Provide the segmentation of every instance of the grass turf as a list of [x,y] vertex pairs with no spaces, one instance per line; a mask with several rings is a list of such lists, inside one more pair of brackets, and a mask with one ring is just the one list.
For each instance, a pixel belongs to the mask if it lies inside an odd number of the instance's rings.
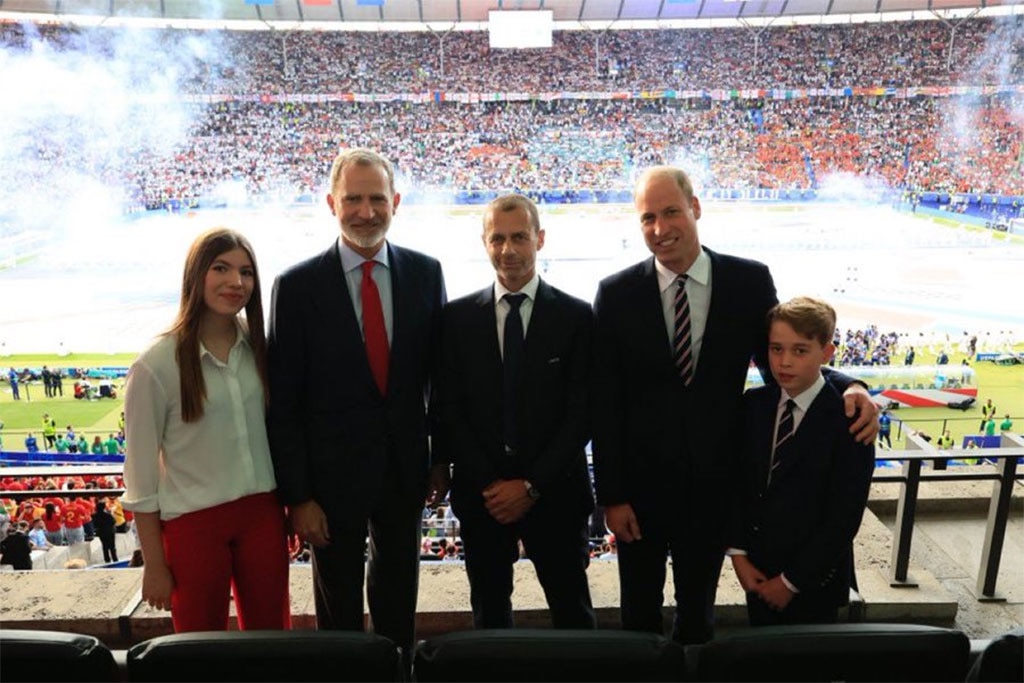
[[[64,397],[47,399],[41,384],[36,383],[21,387],[21,401],[14,401],[6,381],[6,367],[25,368],[38,368],[44,365],[63,368],[128,367],[134,359],[136,354],[73,354],[62,357],[50,355],[17,355],[0,358],[0,367],[4,381],[0,385],[0,420],[4,425],[5,447],[10,450],[20,449],[26,431],[33,431],[39,437],[43,413],[49,413],[57,422],[60,430],[69,424],[91,436],[99,434],[104,437],[117,429],[119,415],[123,408],[123,379],[113,380],[119,396],[115,399],[105,398],[93,401],[74,400],[71,381],[64,380]],[[891,413],[894,419],[893,434],[894,447],[898,449],[908,426],[937,438],[944,429],[949,429],[959,447],[965,435],[977,435],[981,416],[981,406],[990,397],[997,408],[997,426],[1008,412],[1014,420],[1014,431],[1020,433],[1024,428],[1024,365],[1002,366],[986,361],[972,363],[979,390],[977,402],[967,411],[947,408],[913,408],[896,410]],[[918,365],[934,364],[935,356],[922,349],[916,359]],[[950,367],[957,367],[963,357],[956,353],[950,360]],[[1016,350],[1024,350],[1023,344]]]

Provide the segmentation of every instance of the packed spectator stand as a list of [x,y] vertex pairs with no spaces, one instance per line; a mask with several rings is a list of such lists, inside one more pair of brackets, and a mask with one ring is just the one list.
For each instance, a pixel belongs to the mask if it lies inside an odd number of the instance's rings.
[[[48,162],[89,169],[109,185],[125,187],[128,205],[141,209],[200,206],[224,202],[225,184],[244,185],[247,200],[292,201],[317,195],[327,165],[339,147],[370,146],[395,160],[404,181],[421,200],[444,201],[476,192],[514,190],[608,200],[628,191],[632,171],[656,163],[684,161],[705,188],[763,188],[785,191],[814,189],[830,174],[857,177],[872,187],[924,192],[1024,195],[1021,112],[1024,108],[1024,21],[1013,18],[869,23],[749,28],[681,29],[622,31],[556,31],[552,50],[490,50],[485,32],[322,32],[154,30],[136,35],[180,69],[175,94],[190,124],[175,149],[121,149],[104,159],[48,142],[48,131],[41,128],[37,154],[38,182],[45,181]],[[0,46],[11,54],[28,54],[42,42],[52,50],[120,59],[124,29],[1,24]],[[1019,214],[1020,207],[1009,202],[991,210]]]

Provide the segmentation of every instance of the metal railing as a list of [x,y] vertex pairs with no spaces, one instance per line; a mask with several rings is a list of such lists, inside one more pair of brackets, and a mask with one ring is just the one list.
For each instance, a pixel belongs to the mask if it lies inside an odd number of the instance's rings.
[[[890,586],[916,587],[916,583],[908,579],[909,561],[920,486],[921,482],[993,481],[993,489],[990,499],[984,544],[977,582],[978,600],[998,600],[995,588],[1010,511],[1014,482],[1024,480],[1024,472],[1018,472],[1018,458],[1024,458],[1024,438],[1014,433],[1002,433],[1000,448],[970,449],[939,449],[916,432],[907,432],[904,451],[879,450],[876,455],[876,462],[901,461],[902,469],[886,468],[876,469],[872,483],[898,483],[901,487],[897,505],[895,527],[893,533]],[[51,467],[0,467],[0,476],[63,476],[87,474],[106,475],[122,474],[123,466],[115,464],[75,465]],[[120,496],[124,489],[75,489],[44,492],[38,490],[22,491],[0,491],[0,497],[21,500],[47,495],[66,497]],[[992,471],[923,470],[924,461],[946,461],[952,459],[979,459],[996,461]],[[428,533],[431,529],[440,537],[455,538],[458,534],[458,521],[450,519],[423,520],[423,530]]]
[[[904,451],[880,451],[876,457],[877,461],[900,461],[904,463],[898,473],[875,472],[873,483],[898,483],[902,486],[897,505],[896,520],[893,536],[890,585],[913,587],[917,584],[907,578],[920,483],[925,482],[958,481],[994,481],[990,500],[982,556],[976,585],[980,600],[998,600],[995,589],[1011,504],[1014,482],[1024,480],[1024,474],[1017,472],[1017,459],[1024,457],[1024,438],[1014,433],[1002,433],[999,448],[971,449],[939,449],[916,433],[907,433]],[[995,460],[994,472],[962,472],[939,470],[923,471],[922,466],[926,460],[941,461],[952,459],[976,459]]]

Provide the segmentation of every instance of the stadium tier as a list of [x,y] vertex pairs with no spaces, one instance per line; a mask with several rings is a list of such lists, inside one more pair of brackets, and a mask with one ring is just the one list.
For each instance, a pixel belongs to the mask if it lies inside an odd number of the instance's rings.
[[[436,201],[473,201],[475,192],[527,190],[543,201],[618,201],[637,169],[654,163],[685,162],[704,188],[794,192],[826,190],[834,178],[855,178],[878,198],[887,188],[915,193],[934,192],[926,201],[1006,220],[1019,216],[1024,186],[1021,119],[1024,102],[1024,22],[1020,16],[962,20],[953,29],[941,20],[768,28],[755,33],[741,28],[680,30],[644,31],[557,31],[552,50],[489,50],[485,32],[453,32],[440,41],[434,33],[219,31],[89,28],[56,25],[0,24],[0,45],[14,80],[68,79],[48,95],[30,87],[16,90],[11,140],[0,164],[0,187],[47,187],[56,169],[80,169],[107,186],[122,188],[124,205],[135,210],[210,206],[257,200],[303,201],[319,195],[326,167],[339,147],[370,146],[395,160],[407,190]],[[105,72],[105,80],[83,90],[74,85],[92,68]]]

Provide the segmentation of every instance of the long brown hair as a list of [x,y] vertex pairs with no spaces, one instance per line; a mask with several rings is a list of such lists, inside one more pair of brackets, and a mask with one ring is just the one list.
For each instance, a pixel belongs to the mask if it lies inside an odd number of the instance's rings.
[[192,244],[185,261],[179,310],[176,320],[168,332],[176,337],[175,357],[179,366],[182,420],[187,423],[195,422],[203,416],[206,391],[199,352],[199,325],[205,308],[204,291],[206,274],[217,257],[236,248],[244,249],[252,262],[254,279],[253,291],[245,309],[248,337],[263,388],[265,403],[268,398],[266,347],[260,280],[253,249],[247,238],[233,230],[221,227],[209,230],[199,235]]

